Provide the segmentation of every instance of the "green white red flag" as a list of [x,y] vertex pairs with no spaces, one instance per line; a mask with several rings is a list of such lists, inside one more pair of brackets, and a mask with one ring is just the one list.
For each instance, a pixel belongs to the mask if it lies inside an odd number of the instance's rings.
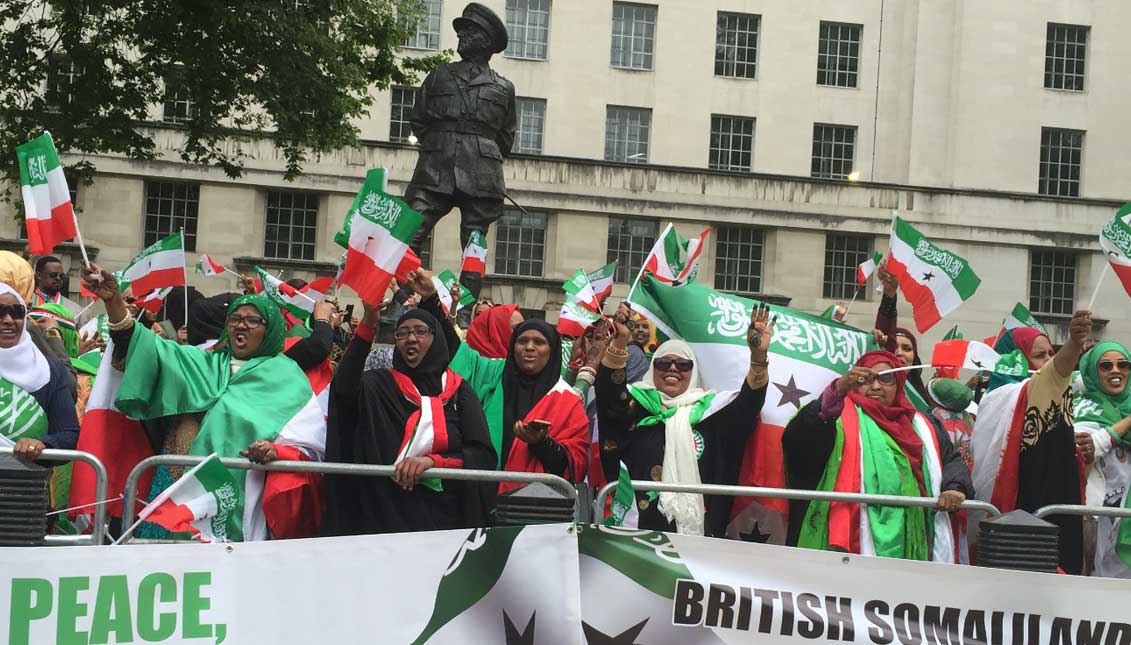
[[347,216],[348,244],[346,262],[340,282],[352,288],[366,302],[381,303],[393,278],[405,280],[408,273],[420,267],[420,258],[408,247],[422,222],[422,216],[402,201],[383,192],[384,172],[370,171]]
[[30,253],[34,255],[49,255],[56,245],[77,235],[77,230],[75,217],[66,178],[50,133],[46,133],[16,148]]
[[943,340],[934,346],[931,362],[932,367],[966,369],[980,371],[990,371],[1011,376],[1024,377],[1028,376],[1028,364],[1020,349],[1002,356],[985,343],[961,339]]
[[475,273],[481,276],[485,274],[485,264],[488,252],[487,244],[485,236],[479,230],[473,230],[468,243],[463,253],[461,271],[465,273]]
[[1018,302],[1009,315],[1003,321],[1000,331],[994,336],[988,338],[984,341],[992,347],[1003,335],[1012,330],[1023,327],[1030,327],[1038,330],[1047,335],[1047,329],[1041,324],[1024,304]]
[[945,316],[956,309],[974,294],[981,281],[963,258],[937,246],[908,223],[895,215],[893,219],[886,270],[898,278],[900,288],[906,300],[912,305],[915,324],[919,332],[926,332]]
[[255,266],[255,271],[261,281],[263,288],[262,293],[279,307],[289,312],[300,319],[305,320],[313,311],[315,301],[309,296],[302,293],[297,289],[273,276],[259,266]]
[[603,306],[604,302],[612,293],[618,261],[614,261],[588,274],[587,276],[600,305]]
[[219,462],[216,453],[212,453],[161,493],[138,514],[138,521],[147,521],[155,523],[174,533],[191,532],[194,539],[206,543],[243,541],[242,527],[235,512],[239,501],[239,491],[229,471]]
[[594,312],[599,312],[601,308],[601,304],[591,283],[586,272],[580,268],[573,276],[562,285],[563,290],[576,302],[586,308]]
[[[685,239],[676,232],[673,225],[669,223],[655,243],[641,269],[640,276],[651,274],[661,281],[669,284],[682,285],[695,280],[698,272],[698,264],[706,244],[706,239],[712,229],[708,226],[697,238],[690,240]],[[641,280],[638,275],[637,284]]]
[[223,265],[214,261],[208,254],[201,254],[194,268],[195,273],[204,275],[210,277],[221,275],[227,271]]
[[460,286],[460,296],[459,301],[456,305],[456,311],[474,303],[475,299],[471,292],[460,285],[456,276],[451,270],[446,269],[437,275],[433,275],[432,280],[445,313],[451,314],[453,304],[451,296],[451,291],[454,286]]
[[315,302],[321,302],[326,298],[333,286],[333,278],[327,276],[317,278],[309,282],[298,291],[305,295]]
[[135,297],[134,305],[153,314],[157,314],[164,305],[165,300],[172,290],[172,287],[164,287]]
[[[785,426],[801,407],[816,398],[834,379],[847,371],[864,352],[875,346],[871,334],[792,309],[770,304],[776,323],[770,346],[769,384],[760,419],[747,444],[738,484],[768,487],[786,487],[780,442]],[[682,339],[691,345],[700,366],[704,388],[720,392],[739,389],[749,368],[749,350],[745,340],[751,313],[756,301],[719,292],[693,282],[679,288],[646,276],[628,298],[634,310],[648,318],[665,337]],[[735,498],[734,519],[727,532],[735,536],[750,534],[756,529],[779,545],[784,539],[788,504],[783,500]]]
[[563,304],[559,314],[557,329],[561,335],[576,338],[581,337],[589,326],[601,319],[600,314],[592,311],[571,300],[567,299]]
[[154,243],[142,251],[120,274],[119,281],[123,288],[128,285],[135,297],[141,296],[165,287],[184,286],[186,282],[185,257],[182,233],[179,231]]
[[1131,221],[1131,202],[1122,206],[1100,232],[1100,245],[1112,269],[1127,293],[1131,297]]
[[866,284],[867,280],[875,271],[884,256],[881,252],[876,251],[871,258],[860,264],[857,271],[856,280],[858,287]]

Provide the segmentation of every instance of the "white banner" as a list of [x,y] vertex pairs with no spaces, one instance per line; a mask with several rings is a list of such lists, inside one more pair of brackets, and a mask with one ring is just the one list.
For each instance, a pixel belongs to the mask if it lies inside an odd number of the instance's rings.
[[12,645],[139,643],[321,644],[386,643],[580,643],[580,619],[577,545],[572,526],[563,524],[504,529],[474,530],[218,545],[171,545],[99,547],[0,548],[0,642]]
[[1127,645],[1131,642],[1130,581],[1031,573],[953,565],[912,562],[635,530],[586,527],[579,537],[583,628],[589,643],[643,643],[657,645],[834,641],[878,645]]

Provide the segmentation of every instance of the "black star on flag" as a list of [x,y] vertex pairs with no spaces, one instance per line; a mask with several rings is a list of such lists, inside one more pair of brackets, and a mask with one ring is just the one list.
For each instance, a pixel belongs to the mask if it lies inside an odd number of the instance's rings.
[[923,277],[924,281],[930,281],[935,277],[933,273],[934,272],[928,272],[923,274]]
[[758,524],[754,524],[754,525],[749,532],[739,534],[742,541],[766,544],[772,536],[772,532],[762,533]]
[[971,363],[975,366],[980,369],[983,367],[983,363],[980,361],[976,360],[972,360]]
[[797,387],[794,376],[791,374],[787,384],[780,384],[774,383],[773,385],[779,389],[782,394],[777,407],[781,407],[787,404],[791,404],[798,409],[801,407],[801,399],[810,394],[809,392]]
[[605,634],[583,621],[583,629],[587,645],[636,645],[636,638],[642,631],[649,619],[647,618],[616,636],[610,636]]
[[503,613],[506,645],[534,645],[535,625],[536,612],[533,612],[528,622],[521,634],[519,632],[504,609]]

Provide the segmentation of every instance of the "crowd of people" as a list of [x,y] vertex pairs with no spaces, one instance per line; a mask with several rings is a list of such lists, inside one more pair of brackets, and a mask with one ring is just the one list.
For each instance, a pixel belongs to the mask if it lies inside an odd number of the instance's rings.
[[[85,309],[62,296],[62,264],[54,257],[39,258],[34,267],[15,253],[0,252],[0,391],[14,403],[0,407],[0,445],[13,445],[16,457],[35,461],[45,448],[84,449],[86,426],[80,424],[93,379],[107,378],[98,356],[105,351],[118,382],[114,405],[143,429],[135,439],[152,454],[243,456],[254,462],[307,460],[396,466],[393,478],[240,471],[243,540],[430,530],[492,525],[497,498],[522,485],[429,478],[429,468],[458,468],[551,474],[597,487],[627,471],[632,480],[690,484],[735,484],[767,394],[775,320],[766,306],[754,307],[748,328],[749,370],[728,392],[704,389],[704,370],[691,346],[677,338],[659,342],[651,325],[624,303],[577,338],[562,338],[554,325],[525,317],[516,305],[477,301],[465,326],[445,307],[427,270],[409,276],[412,298],[397,319],[381,324],[390,302],[365,303],[359,320],[323,300],[305,321],[278,307],[247,280],[243,293],[174,293],[157,315],[135,306],[111,274],[93,264],[84,268],[85,287],[105,306],[107,337],[79,333]],[[1123,506],[1131,474],[1127,448],[1131,445],[1131,352],[1113,340],[1091,345],[1091,312],[1077,312],[1059,349],[1039,330],[1023,327],[1002,334],[994,347],[1002,354],[1020,348],[1031,370],[1026,378],[979,374],[963,382],[955,370],[895,369],[922,365],[916,334],[898,325],[897,283],[880,267],[883,290],[872,335],[880,348],[866,353],[794,416],[781,434],[780,455],[789,488],[936,498],[936,507],[903,508],[838,502],[790,502],[784,541],[790,545],[917,560],[970,563],[975,519],[960,508],[966,499],[988,500],[1004,512],[1060,504]],[[639,528],[723,538],[734,513],[732,497],[635,491],[635,522]],[[1130,578],[1118,520],[1055,515],[1063,571]],[[183,474],[182,469],[162,466],[139,494],[150,500]],[[119,454],[101,454],[111,464]]]

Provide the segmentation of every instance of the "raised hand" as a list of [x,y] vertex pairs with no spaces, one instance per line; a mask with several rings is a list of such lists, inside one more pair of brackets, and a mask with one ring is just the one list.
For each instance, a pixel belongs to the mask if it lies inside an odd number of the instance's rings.
[[631,338],[632,330],[630,326],[632,313],[631,309],[626,302],[621,302],[617,307],[616,311],[612,319],[616,337],[626,341]]
[[117,281],[112,274],[99,267],[97,264],[92,263],[84,267],[83,272],[83,281],[87,288],[97,297],[105,302],[112,300],[115,296],[120,295],[119,286]]
[[877,266],[877,276],[881,283],[883,288],[883,292],[885,296],[891,297],[896,295],[898,291],[898,279],[892,274],[886,270],[886,261]]
[[752,359],[764,361],[769,348],[776,319],[771,316],[771,311],[768,305],[761,303],[752,308],[751,319],[747,334],[747,342],[750,349]]

